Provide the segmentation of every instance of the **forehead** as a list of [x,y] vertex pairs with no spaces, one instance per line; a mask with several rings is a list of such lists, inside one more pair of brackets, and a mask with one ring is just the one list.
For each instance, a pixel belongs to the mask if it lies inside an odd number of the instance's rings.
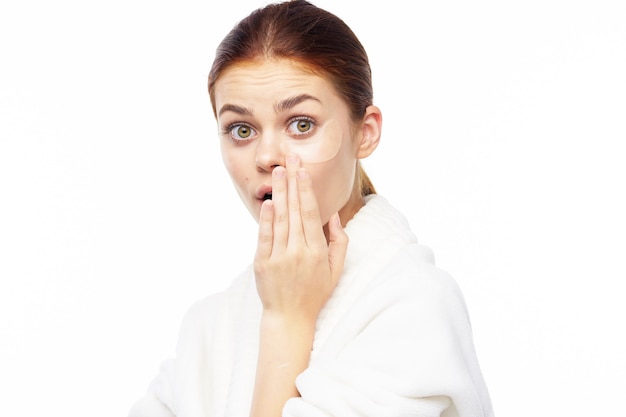
[[259,101],[280,101],[286,97],[301,94],[308,94],[317,97],[322,101],[327,100],[339,99],[335,89],[331,82],[327,79],[294,62],[285,60],[249,62],[233,65],[225,70],[215,82],[215,98],[218,109],[223,103]]

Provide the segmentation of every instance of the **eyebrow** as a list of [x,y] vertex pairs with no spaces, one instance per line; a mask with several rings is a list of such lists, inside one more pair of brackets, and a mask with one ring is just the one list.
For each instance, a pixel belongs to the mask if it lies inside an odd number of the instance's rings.
[[231,104],[226,104],[220,108],[218,115],[220,116],[225,112],[230,111],[241,115],[252,116],[252,111],[249,109],[244,107]]
[[[302,94],[282,100],[274,105],[274,109],[276,113],[283,112],[290,109],[303,102],[309,100],[313,100],[319,102],[321,105],[321,101],[315,97],[308,94]],[[221,116],[224,112],[230,111],[242,115],[248,116],[252,116],[253,114],[252,110],[248,108],[232,104],[226,104],[220,108],[218,115]]]
[[303,102],[309,100],[313,100],[319,102],[321,105],[321,101],[315,97],[308,94],[303,94],[288,98],[279,102],[274,105],[275,112],[278,113],[283,112],[290,109]]

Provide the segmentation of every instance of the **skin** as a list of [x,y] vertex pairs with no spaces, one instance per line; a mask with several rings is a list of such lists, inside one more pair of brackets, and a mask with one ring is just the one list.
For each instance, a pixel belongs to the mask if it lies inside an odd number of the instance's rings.
[[[257,290],[263,306],[257,374],[251,416],[279,416],[287,399],[299,395],[294,380],[308,365],[318,315],[333,291],[341,275],[348,243],[343,227],[363,205],[357,179],[357,161],[371,154],[378,144],[382,119],[378,108],[370,106],[361,120],[352,120],[347,106],[329,81],[290,61],[274,60],[238,64],[226,69],[215,83],[215,98],[223,161],[242,200],[259,225],[259,232],[254,267]],[[323,139],[335,153],[336,141],[341,141],[335,156],[329,159],[321,156],[319,163],[303,164],[297,154],[286,154],[280,143],[281,137],[305,138],[317,133],[332,135]],[[272,200],[263,201],[262,195],[272,190]],[[331,123],[333,128],[319,129]]]

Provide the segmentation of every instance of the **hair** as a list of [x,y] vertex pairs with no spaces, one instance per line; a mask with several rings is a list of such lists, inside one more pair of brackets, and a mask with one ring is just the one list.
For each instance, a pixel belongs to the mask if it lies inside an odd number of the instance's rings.
[[[271,4],[256,10],[235,25],[218,46],[213,64],[208,77],[208,87],[213,113],[217,118],[214,90],[216,81],[225,70],[235,64],[249,62],[278,59],[287,59],[300,64],[308,70],[329,80],[349,107],[352,119],[356,122],[362,118],[368,106],[373,105],[373,92],[371,70],[367,54],[362,44],[345,22],[333,14],[304,0],[292,0],[284,2]],[[362,167],[359,160],[357,178],[362,196],[376,193],[374,186]]]

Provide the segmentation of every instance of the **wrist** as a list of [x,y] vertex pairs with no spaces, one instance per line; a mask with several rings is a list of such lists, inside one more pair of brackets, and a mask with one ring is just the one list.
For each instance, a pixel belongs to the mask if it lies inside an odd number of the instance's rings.
[[278,340],[284,339],[291,340],[298,340],[302,341],[310,339],[312,341],[315,331],[316,323],[317,318],[310,315],[300,314],[291,314],[269,310],[264,310],[261,319],[261,330],[262,334],[278,338]]

